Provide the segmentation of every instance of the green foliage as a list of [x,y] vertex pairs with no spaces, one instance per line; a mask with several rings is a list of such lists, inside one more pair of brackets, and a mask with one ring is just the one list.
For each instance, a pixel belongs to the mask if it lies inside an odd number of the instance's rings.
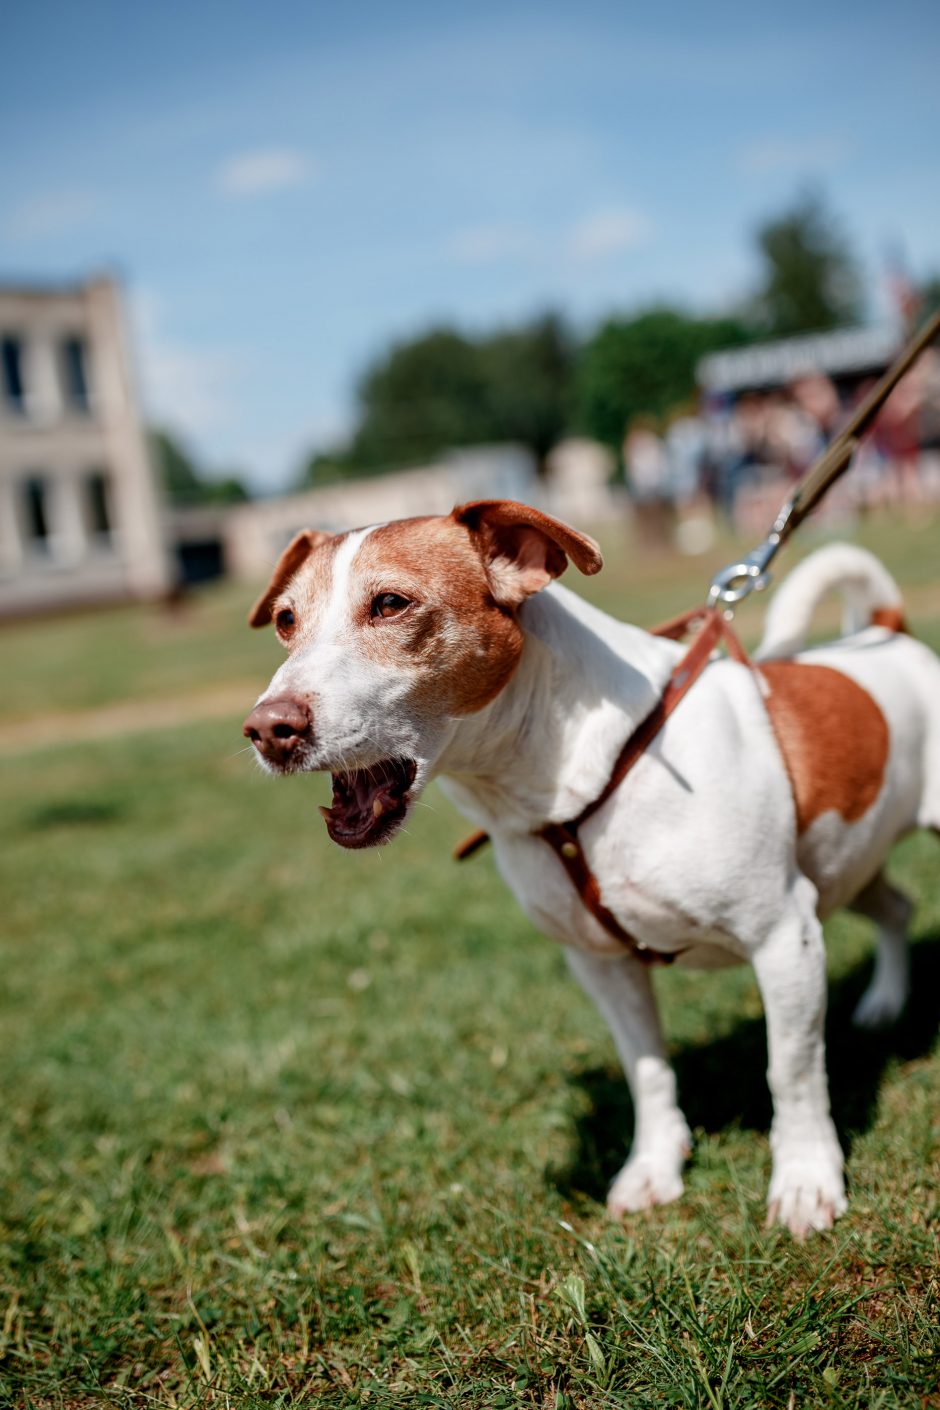
[[152,429],[149,433],[149,439],[151,455],[161,477],[167,498],[174,504],[191,504],[199,501],[200,480],[192,461],[177,439],[166,430]]
[[478,346],[457,332],[443,327],[396,346],[364,375],[358,389],[360,421],[350,449],[350,460],[361,466],[428,460],[441,450],[486,439],[487,415],[487,386]]
[[527,445],[541,461],[568,428],[574,355],[567,330],[557,316],[548,315],[532,324],[491,337],[482,343],[481,352],[487,384],[491,434],[487,439],[512,441]]
[[347,449],[312,456],[301,475],[301,484],[320,484],[338,478],[427,461],[446,450],[471,445],[512,442],[526,445],[540,461],[566,430],[573,351],[562,321],[550,314],[518,328],[474,339],[450,328],[437,329],[397,345],[366,372],[358,388],[358,426]]
[[319,487],[372,472],[372,467],[367,470],[354,464],[348,450],[337,449],[329,451],[312,453],[304,464],[296,480],[296,488],[301,489]]
[[862,305],[862,283],[853,256],[830,214],[817,196],[806,195],[789,211],[763,225],[757,232],[757,242],[764,264],[762,284],[758,294],[756,316],[766,332],[775,337],[826,329],[857,321]]
[[211,504],[231,504],[248,502],[250,495],[243,481],[238,475],[224,475],[219,478],[213,477],[202,482],[203,503]]
[[205,505],[221,505],[244,502],[250,497],[242,480],[234,475],[208,477],[198,468],[189,452],[175,435],[165,429],[150,429],[149,438],[151,456],[163,483],[166,495],[171,504],[180,507],[189,507]]
[[619,449],[627,424],[638,414],[661,416],[695,397],[695,370],[698,359],[708,352],[748,342],[749,331],[735,318],[694,318],[672,308],[655,308],[630,318],[609,320],[594,335],[580,357],[576,379],[577,422],[591,435]]
[[[832,978],[828,1034],[835,1117],[849,1150],[850,1211],[832,1233],[801,1245],[761,1226],[769,1163],[763,1020],[750,971],[658,974],[666,1033],[697,1142],[683,1201],[615,1225],[602,1212],[603,1186],[628,1147],[632,1119],[611,1042],[598,1015],[566,977],[561,952],[526,924],[486,856],[456,868],[448,849],[466,828],[434,790],[390,850],[345,854],[327,844],[315,809],[324,781],[264,778],[241,749],[240,714],[143,733],[141,702],[244,680],[244,710],[281,656],[276,640],[243,624],[252,593],[226,586],[203,593],[182,617],[141,609],[10,627],[0,637],[0,670],[19,692],[1,703],[34,730],[37,698],[58,714],[81,706],[132,703],[106,739],[10,753],[0,771],[0,1081],[0,1403],[63,1410],[212,1410],[302,1406],[506,1410],[744,1410],[812,1406],[851,1410],[930,1406],[936,1393],[936,1099],[940,1054],[932,1052],[940,943],[940,855],[931,837],[908,838],[895,857],[899,881],[918,895],[912,1008],[896,1031],[880,1038],[853,1032],[847,1018],[870,969],[870,928],[848,915],[828,925]],[[643,565],[620,538],[608,540],[608,570],[580,586],[605,605],[647,623],[696,601],[712,563]],[[935,553],[930,534],[887,526],[866,535],[904,580],[916,632],[940,646]]]

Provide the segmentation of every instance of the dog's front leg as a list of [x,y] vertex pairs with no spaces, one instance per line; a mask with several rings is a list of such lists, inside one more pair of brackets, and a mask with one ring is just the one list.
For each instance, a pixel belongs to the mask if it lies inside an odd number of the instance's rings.
[[648,969],[630,955],[609,959],[569,948],[567,952],[570,969],[600,1010],[611,1032],[629,1084],[635,1111],[635,1130],[631,1154],[611,1186],[607,1201],[608,1210],[616,1216],[674,1200],[683,1192],[682,1167],[691,1149],[691,1135],[677,1103],[675,1076],[667,1061]]
[[811,1230],[828,1228],[846,1207],[843,1174],[843,1156],[831,1118],[825,1064],[824,1026],[827,978],[822,929],[815,910],[816,893],[811,883],[799,876],[790,894],[788,910],[752,957],[767,1019],[769,1063],[768,1078],[775,1109],[770,1138],[773,1162],[768,1199],[768,1223],[781,1222],[799,1239]]

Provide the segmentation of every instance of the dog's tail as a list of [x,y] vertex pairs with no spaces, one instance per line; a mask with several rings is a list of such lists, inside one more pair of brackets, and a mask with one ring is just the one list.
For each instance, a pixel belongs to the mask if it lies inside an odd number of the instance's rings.
[[769,606],[763,639],[755,655],[761,659],[789,656],[802,649],[816,608],[824,597],[837,589],[843,598],[843,633],[848,634],[873,625],[880,625],[895,631],[905,630],[901,593],[894,579],[878,559],[868,551],[850,544],[837,543],[822,548],[805,559],[789,574],[775,593]]

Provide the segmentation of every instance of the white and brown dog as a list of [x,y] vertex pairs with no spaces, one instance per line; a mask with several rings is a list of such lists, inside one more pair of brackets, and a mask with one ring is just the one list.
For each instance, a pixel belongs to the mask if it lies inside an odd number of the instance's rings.
[[[607,1020],[630,1085],[636,1113],[634,1148],[611,1188],[607,1205],[617,1215],[678,1197],[691,1140],[664,1049],[647,968],[588,912],[539,828],[573,818],[603,790],[623,743],[656,702],[683,648],[606,615],[553,582],[571,560],[584,574],[603,565],[594,541],[530,507],[499,500],[457,507],[450,516],[396,521],[339,535],[305,530],[287,547],[249,620],[256,627],[272,621],[289,654],[244,724],[262,765],[273,773],[331,771],[334,804],[323,811],[330,837],[344,847],[363,848],[389,840],[430,778],[436,777],[461,810],[491,835],[501,873],[535,925],[567,946],[571,968]],[[906,999],[908,901],[884,879],[881,868],[892,842],[916,825],[940,829],[940,660],[902,630],[899,589],[877,559],[857,548],[837,544],[812,555],[791,574],[773,600],[757,673],[730,659],[714,659],[620,787],[583,828],[583,847],[607,908],[641,944],[696,968],[751,961],[763,998],[769,1034],[769,1081],[774,1103],[769,1216],[797,1234],[828,1227],[845,1206],[842,1153],[830,1115],[824,1052],[826,973],[821,918],[849,903],[880,926],[875,974],[856,1016],[871,1025],[896,1019]],[[814,606],[833,587],[843,590],[852,633],[820,649],[801,651]]]

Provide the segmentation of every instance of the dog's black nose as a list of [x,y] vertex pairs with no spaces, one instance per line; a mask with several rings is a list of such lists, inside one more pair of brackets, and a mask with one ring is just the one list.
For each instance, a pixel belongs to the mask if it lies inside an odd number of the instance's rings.
[[244,721],[243,733],[265,759],[274,764],[284,766],[289,762],[299,743],[310,736],[311,720],[309,708],[302,702],[292,698],[286,697],[260,702]]

